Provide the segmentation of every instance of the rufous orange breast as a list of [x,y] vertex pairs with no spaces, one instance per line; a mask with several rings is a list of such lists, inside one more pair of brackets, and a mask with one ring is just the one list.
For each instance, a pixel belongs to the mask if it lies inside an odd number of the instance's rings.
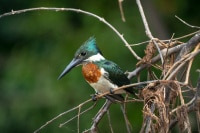
[[98,66],[93,63],[88,63],[84,65],[83,64],[82,71],[83,75],[86,80],[90,83],[94,83],[98,82],[98,81],[101,76],[101,72],[98,67]]

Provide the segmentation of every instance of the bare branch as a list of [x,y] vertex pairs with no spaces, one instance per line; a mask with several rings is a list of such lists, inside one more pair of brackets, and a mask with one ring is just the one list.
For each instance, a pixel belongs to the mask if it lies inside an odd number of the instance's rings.
[[199,30],[197,31],[196,31],[192,33],[179,37],[172,39],[174,42],[174,40],[178,40],[191,36],[196,34],[200,32]]
[[[185,43],[183,43],[183,44],[175,46],[176,47],[169,48],[167,51],[167,48],[166,48],[161,51],[162,53],[162,55],[166,56],[167,53],[168,56],[177,52],[178,51],[180,51],[180,48],[181,50],[184,45],[185,47]],[[149,66],[149,64],[143,64],[141,65],[134,70],[135,71],[129,72],[128,77],[130,79],[138,74],[140,71]],[[150,63],[153,64],[160,60],[160,56],[158,55],[153,58],[152,59]]]
[[[178,51],[180,51],[180,52],[177,58],[176,57],[176,61],[180,60],[180,58],[187,54],[189,52],[197,45],[198,45],[198,44],[200,40],[200,32],[198,33],[194,36],[186,43],[184,43],[180,45],[178,45],[174,47],[168,49],[166,48],[161,51],[162,55],[165,56],[166,56],[167,53],[168,56],[177,52]],[[133,71],[131,72],[129,72],[128,77],[130,79],[138,74],[140,71],[149,66],[149,64],[142,64]],[[158,55],[153,58],[152,59],[150,63],[153,64],[157,62],[158,60],[159,62],[160,56],[161,55]],[[181,51],[180,50],[181,48]]]
[[136,2],[138,6],[140,13],[140,14],[142,18],[143,23],[145,28],[145,32],[148,37],[152,40],[154,37],[152,35],[147,22],[143,9],[142,5],[141,4],[140,0],[136,0]]
[[[187,112],[195,111],[199,111],[200,101],[200,75],[197,83],[197,85],[196,89],[197,87],[196,92],[194,98],[192,98],[189,102],[184,105],[185,106],[187,107]],[[171,121],[169,128],[171,129],[178,123],[178,119],[177,118],[173,118],[175,119]],[[178,106],[178,107],[171,111],[170,114],[172,115],[175,111],[180,110],[182,106]]]
[[194,57],[195,56],[198,54],[199,54],[200,50],[197,51],[196,49],[196,52],[189,53],[192,49],[200,43],[200,33],[198,33],[190,39],[181,50],[179,53],[179,54],[176,59],[174,64],[173,65],[168,71],[164,78],[163,79],[171,80],[175,75],[175,74],[179,72],[184,65],[185,67],[185,65],[187,62],[188,61],[192,60]]
[[145,113],[146,115],[145,114],[144,119],[142,127],[140,131],[140,133],[149,133],[150,131],[152,120],[152,115],[155,109],[155,103],[152,102],[149,106],[149,108],[147,104],[144,106],[146,106],[146,110],[149,111]]
[[[111,91],[115,92],[119,90],[124,89],[130,87],[138,86],[151,83],[158,82],[163,82],[158,80],[157,80],[153,80],[151,81],[147,81],[136,83],[125,85],[114,89]],[[96,98],[97,99],[104,97],[106,95],[110,94],[110,91],[106,92],[102,94],[97,95]]]
[[191,25],[186,22],[182,19],[176,15],[175,16],[176,18],[186,25],[192,28],[195,28],[200,29],[200,27]]
[[[184,35],[180,37],[172,38],[169,40],[161,40],[159,41],[163,42],[176,41],[182,39],[196,34],[200,32],[199,30],[197,31],[196,31],[192,33],[190,33],[186,35]],[[148,43],[152,40],[146,40],[148,41],[139,42],[141,43],[130,44],[130,46],[136,46]],[[163,53],[162,52],[162,54],[163,54]]]
[[199,42],[200,44],[200,32],[196,34],[194,34],[196,35],[192,37],[181,50],[178,56],[177,57],[175,62],[179,60],[184,56],[190,52],[196,45],[198,45]]
[[110,100],[106,100],[105,104],[104,104],[97,114],[94,118],[92,126],[89,130],[88,130],[84,132],[88,132],[88,131],[92,133],[97,133],[97,131],[98,127],[97,127],[100,121],[109,109],[112,103]]
[[59,127],[62,127],[70,122],[75,119],[78,118],[78,122],[77,122],[79,125],[79,117],[83,114],[94,108],[94,107],[96,104],[96,103],[92,106],[91,106],[78,114],[73,117],[65,122],[60,124]]
[[126,110],[125,103],[121,103],[123,104],[120,104],[121,109],[125,120],[127,131],[129,133],[131,133],[131,130],[132,128],[127,116]]
[[[184,84],[186,84],[186,86],[189,82],[189,77],[191,68],[194,58],[193,58],[189,61],[188,68],[186,74],[186,76]],[[194,51],[194,52],[198,50],[200,47],[200,45],[197,45]]]
[[164,61],[163,59],[163,56],[162,55],[159,47],[156,41],[155,40],[155,39],[151,33],[151,31],[150,30],[145,16],[142,5],[141,4],[140,0],[136,0],[136,2],[137,4],[142,18],[145,29],[145,32],[147,36],[151,39],[156,47],[161,58],[162,65]]
[[110,113],[108,109],[107,112],[107,113],[109,125],[111,132],[112,133],[114,133],[111,122]]
[[[197,84],[197,88],[196,86],[197,89],[195,97],[197,101],[195,101],[200,103],[200,76],[199,74],[199,78]],[[199,72],[200,75],[200,71],[198,68],[197,72]]]
[[200,53],[200,50],[197,51],[192,53],[191,53],[186,56],[180,60],[175,63],[172,68],[173,69],[170,69],[164,78],[164,79],[171,80],[175,75],[187,62],[188,61],[192,59],[197,55]]
[[39,7],[35,8],[31,8],[20,10],[14,11],[13,9],[11,12],[5,13],[1,15],[0,14],[0,18],[16,14],[19,14],[32,11],[41,10],[54,11],[58,12],[59,11],[71,11],[79,13],[82,13],[93,17],[98,19],[105,24],[115,32],[124,43],[126,47],[127,47],[137,60],[140,60],[141,59],[133,50],[129,44],[125,39],[122,34],[119,33],[119,31],[103,18],[97,15],[90,12],[85,11],[83,10],[72,8],[62,8],[46,7]]
[[118,0],[119,6],[120,11],[122,20],[124,23],[126,21],[125,18],[123,10],[123,8],[122,4],[123,0]]
[[[145,133],[154,132],[160,131],[161,133],[166,132],[170,132],[170,129],[178,123],[181,131],[184,132],[184,131],[191,132],[191,125],[189,119],[188,112],[196,111],[197,117],[200,117],[200,76],[196,88],[192,87],[189,83],[189,78],[191,67],[193,63],[193,59],[196,55],[200,54],[200,32],[198,31],[196,35],[191,38],[187,43],[181,43],[172,38],[166,42],[163,42],[153,37],[147,22],[140,0],[136,0],[145,29],[145,33],[151,40],[147,42],[153,42],[153,43],[158,51],[158,55],[154,56],[155,51],[149,52],[150,53],[145,55],[148,56],[135,70],[129,73],[128,78],[131,79],[132,77],[137,76],[139,72],[146,68],[148,68],[149,75],[147,75],[147,79],[149,79],[149,81],[140,82],[132,84],[122,86],[113,90],[113,92],[130,87],[142,85],[146,85],[147,86],[141,89],[140,94],[136,95],[140,98],[138,99],[132,98],[127,95],[125,102],[120,102],[122,112],[124,116],[127,132],[131,133],[131,125],[127,117],[125,105],[130,102],[139,102],[143,101],[145,104],[143,110],[143,114],[144,118],[142,127],[140,131]],[[36,8],[32,8],[8,12],[0,15],[0,19],[6,16],[39,10],[56,11],[70,11],[78,13],[82,13],[93,17],[97,19],[106,25],[116,33],[134,56],[138,60],[142,60],[135,52],[131,47],[131,46],[125,39],[121,33],[103,18],[93,13],[78,9],[70,8],[39,7]],[[77,132],[80,133],[80,116],[85,113],[94,108],[96,104],[96,102],[84,110],[83,106],[92,101],[90,99],[71,109],[60,114],[49,121],[48,121],[38,129],[34,133],[38,132],[49,124],[62,116],[67,114],[73,111],[78,111],[77,115],[76,115],[69,119],[65,122],[60,124],[60,127],[70,122],[75,119],[77,119]],[[112,133],[114,132],[112,126],[109,111],[112,101],[106,100],[104,104],[99,110],[93,119],[92,126],[85,132],[97,133],[98,126],[103,117],[107,113],[109,124],[110,129]],[[186,92],[190,91],[195,92],[189,102],[183,98],[185,98],[183,94],[184,91]],[[188,65],[184,72],[182,72],[186,75],[182,75],[183,79],[186,78],[184,82],[178,78],[177,73],[181,71],[181,67]],[[125,19],[122,4],[123,0],[118,0],[121,15],[123,22]],[[150,70],[153,68],[157,69],[162,72],[160,80],[153,80],[155,79],[159,79],[159,76],[154,76],[154,71]],[[188,26],[192,28],[196,28],[200,29],[200,27],[191,25],[187,23],[178,17],[176,15],[175,17]],[[101,94],[97,95],[97,100],[110,94],[109,90],[108,92]],[[200,118],[197,118],[197,123],[200,124]],[[179,104],[173,102],[178,100],[180,100]],[[158,63],[156,63],[161,60],[161,65]],[[158,128],[162,127],[164,128],[158,130]],[[179,53],[177,57],[175,53]],[[162,50],[161,52],[160,47]]]
[[[82,105],[82,106],[92,101],[92,99],[88,99],[90,100],[87,100],[84,102],[73,108],[62,113],[50,120],[46,122],[46,123],[36,130],[35,129],[34,133],[40,132],[39,131],[54,121],[62,116],[67,114],[75,110],[80,108],[80,105]],[[78,115],[80,115],[88,111],[87,109],[86,111],[84,111],[80,114]],[[90,106],[93,108],[94,107],[96,103],[95,102],[93,106]],[[76,115],[75,119],[77,117]],[[74,117],[73,118],[74,120]]]

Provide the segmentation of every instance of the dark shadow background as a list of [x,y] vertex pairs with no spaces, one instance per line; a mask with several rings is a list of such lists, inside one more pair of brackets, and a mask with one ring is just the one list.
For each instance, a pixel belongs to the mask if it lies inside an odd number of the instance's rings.
[[[81,67],[77,67],[61,80],[57,80],[58,76],[73,57],[74,53],[79,46],[91,36],[95,36],[98,44],[105,57],[115,62],[121,66],[124,71],[130,71],[135,68],[136,60],[115,33],[103,23],[94,18],[81,13],[69,12],[37,11],[9,16],[0,19],[0,112],[0,129],[2,133],[23,133],[32,132],[55,116],[77,105],[90,98],[94,91],[83,79],[81,71]],[[131,0],[124,0],[123,5],[126,21],[122,22],[117,0],[113,1],[102,0],[100,1],[88,0],[82,1],[58,0],[36,0],[32,1],[22,0],[0,0],[0,14],[16,10],[37,7],[66,7],[82,9],[96,14],[104,18],[121,32],[129,43],[136,43],[148,40],[145,34],[143,25],[135,1]],[[161,1],[157,0],[155,1],[149,0],[143,2],[145,12],[154,37],[162,39],[169,39],[174,32],[177,37],[196,31],[183,24],[173,16],[177,15],[192,25],[199,25],[200,18],[199,15],[199,1],[195,0],[185,1],[179,0]],[[62,129],[57,126],[75,115],[79,111],[76,111],[57,120],[46,127],[41,132],[55,133],[56,132],[77,132],[77,121],[75,120],[66,125]],[[142,103],[128,104],[128,115],[133,126],[133,132],[139,132],[142,122]],[[113,128],[116,133],[126,131],[123,117],[118,104],[112,106],[110,111]],[[90,128],[92,118],[103,103],[105,99],[101,99],[95,108],[80,118],[80,131]],[[100,124],[99,128],[102,133],[109,132],[107,117],[104,117]],[[192,80],[195,86],[198,75],[194,71],[199,67],[199,63],[194,63],[193,70]],[[139,56],[143,56],[145,44],[133,48]],[[145,80],[146,74],[143,73],[141,81]],[[135,82],[136,78],[131,81]]]

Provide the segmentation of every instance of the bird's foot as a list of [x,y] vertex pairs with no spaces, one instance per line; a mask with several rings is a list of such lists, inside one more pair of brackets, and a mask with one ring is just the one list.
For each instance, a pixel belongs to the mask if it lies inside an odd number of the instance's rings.
[[110,90],[110,94],[114,94],[114,91],[111,87]]
[[92,99],[94,102],[97,101],[97,95],[99,94],[95,93],[92,97]]

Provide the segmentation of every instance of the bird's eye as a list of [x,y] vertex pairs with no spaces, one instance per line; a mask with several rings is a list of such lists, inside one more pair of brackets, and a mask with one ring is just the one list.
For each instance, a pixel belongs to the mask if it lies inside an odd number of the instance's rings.
[[80,52],[82,53],[79,55],[84,56],[86,55],[86,52]]

